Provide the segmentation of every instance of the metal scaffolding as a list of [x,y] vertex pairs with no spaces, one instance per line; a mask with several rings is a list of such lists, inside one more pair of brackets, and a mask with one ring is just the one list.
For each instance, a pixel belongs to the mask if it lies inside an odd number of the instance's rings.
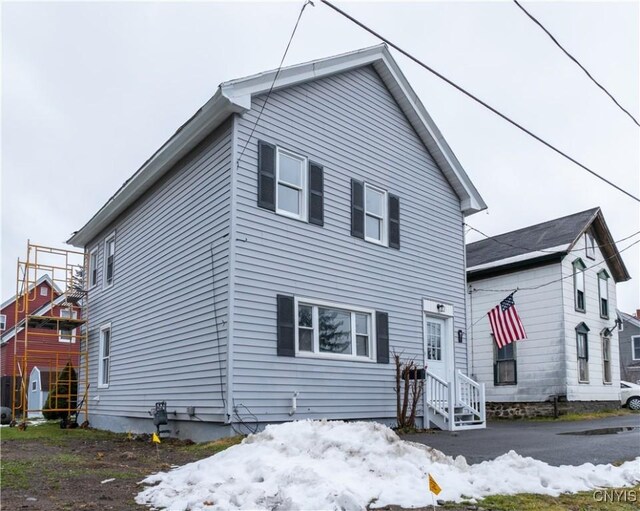
[[[12,393],[12,410],[14,419],[26,419],[31,415],[42,415],[45,410],[64,420],[83,414],[86,420],[88,413],[89,362],[88,357],[88,311],[85,287],[88,259],[84,252],[74,251],[37,245],[27,242],[27,260],[18,259],[16,286],[13,358]],[[48,393],[45,403],[29,398],[36,392],[46,389]],[[47,298],[37,290],[47,281],[51,289]],[[31,372],[36,366],[43,381],[31,380]]]

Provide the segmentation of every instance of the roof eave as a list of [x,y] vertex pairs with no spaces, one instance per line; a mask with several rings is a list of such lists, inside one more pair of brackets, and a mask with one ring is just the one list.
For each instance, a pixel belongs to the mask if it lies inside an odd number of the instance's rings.
[[250,109],[252,97],[270,91],[277,75],[275,90],[372,64],[442,171],[459,198],[461,210],[464,216],[484,210],[487,206],[408,82],[386,46],[382,44],[337,56],[292,66],[222,83],[214,96],[155,153],[138,170],[81,229],[72,235],[66,243],[83,248],[103,230],[154,182],[226,118],[233,113],[243,114]]
[[305,63],[277,70],[272,70],[248,77],[222,83],[219,88],[229,100],[250,109],[252,96],[267,93],[272,87],[277,72],[277,83],[273,90],[279,90],[294,85],[337,74],[346,70],[372,65],[377,72],[428,150],[460,199],[462,214],[466,216],[485,210],[487,206],[431,117],[388,50],[385,43],[336,56]]
[[69,238],[67,243],[77,247],[83,248],[97,235],[104,229],[136,199],[142,195],[154,181],[166,172],[182,158],[230,115],[234,113],[244,113],[250,107],[241,101],[235,101],[224,94],[219,88],[212,98],[159,149],[107,202],[83,227]]

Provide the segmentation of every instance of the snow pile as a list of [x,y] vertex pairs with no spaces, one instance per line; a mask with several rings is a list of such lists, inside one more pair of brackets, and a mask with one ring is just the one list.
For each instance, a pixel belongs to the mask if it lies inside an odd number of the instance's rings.
[[575,492],[601,487],[617,487],[628,486],[640,481],[640,458],[617,467],[611,465],[551,466],[535,459],[522,457],[512,451],[493,460],[469,466],[462,455],[454,459],[434,449],[402,440],[390,429],[380,424],[360,422],[351,423],[309,420],[269,426],[262,432],[247,438],[240,444],[209,458],[145,478],[142,484],[153,485],[137,495],[136,502],[174,511],[194,510],[257,509],[333,509],[360,510],[370,504],[374,507],[396,504],[405,507],[428,506],[433,501],[428,489],[427,474],[431,473],[442,489],[438,499],[457,501],[470,498],[480,498],[491,494],[538,493],[556,496],[563,492]]

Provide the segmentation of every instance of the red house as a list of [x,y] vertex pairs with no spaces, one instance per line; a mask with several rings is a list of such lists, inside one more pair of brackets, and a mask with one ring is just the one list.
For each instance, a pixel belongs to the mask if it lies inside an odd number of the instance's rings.
[[[1,304],[0,315],[0,374],[1,378],[0,397],[2,406],[12,407],[12,387],[14,371],[17,377],[17,385],[21,385],[23,374],[25,378],[25,384],[32,370],[36,366],[61,370],[69,360],[74,367],[78,367],[79,349],[75,331],[28,328],[28,346],[29,354],[27,360],[23,360],[25,349],[25,315],[27,310],[30,315],[66,317],[70,315],[76,317],[77,311],[61,306],[64,299],[62,292],[46,274],[37,280],[30,288],[27,297],[28,303],[24,303],[24,296],[20,297],[17,302],[15,296]],[[19,309],[16,318],[16,305]]]

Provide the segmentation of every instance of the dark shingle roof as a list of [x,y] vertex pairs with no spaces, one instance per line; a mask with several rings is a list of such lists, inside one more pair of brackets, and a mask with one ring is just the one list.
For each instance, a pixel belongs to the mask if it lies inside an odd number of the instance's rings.
[[558,254],[567,249],[587,226],[598,212],[599,208],[593,208],[585,211],[531,226],[475,242],[467,245],[467,264],[468,268],[500,260],[550,248],[564,246],[563,250],[558,248]]

